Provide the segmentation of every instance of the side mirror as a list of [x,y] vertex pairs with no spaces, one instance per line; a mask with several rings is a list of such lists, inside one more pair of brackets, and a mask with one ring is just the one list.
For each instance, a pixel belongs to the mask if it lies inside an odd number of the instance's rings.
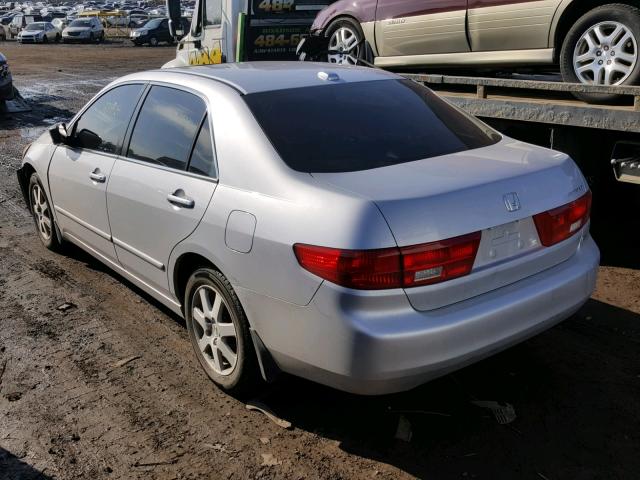
[[175,37],[182,30],[181,21],[181,7],[180,0],[166,0],[166,7],[167,15],[169,19],[169,29],[171,36]]
[[77,133],[76,137],[76,141],[79,147],[84,148],[95,150],[102,145],[102,139],[98,135],[91,131],[86,129],[83,129]]
[[65,123],[59,123],[54,128],[49,131],[51,137],[54,144],[61,144],[66,143],[68,139],[68,135],[67,128]]

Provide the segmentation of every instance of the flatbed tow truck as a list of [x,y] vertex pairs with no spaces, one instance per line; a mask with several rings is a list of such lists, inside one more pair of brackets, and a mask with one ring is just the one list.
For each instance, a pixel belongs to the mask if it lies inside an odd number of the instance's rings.
[[[592,187],[605,188],[612,185],[608,180],[614,178],[621,182],[640,184],[640,86],[596,86],[550,81],[546,78],[494,78],[429,74],[404,73],[406,77],[424,84],[460,108],[482,119],[500,131],[514,138],[562,151],[572,156],[580,166]],[[575,99],[571,93],[614,93],[620,96],[620,102],[615,105],[594,105]]]

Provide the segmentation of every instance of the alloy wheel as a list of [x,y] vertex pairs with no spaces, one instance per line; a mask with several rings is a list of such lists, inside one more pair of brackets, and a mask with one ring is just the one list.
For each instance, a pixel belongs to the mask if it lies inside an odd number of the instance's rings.
[[40,185],[36,184],[31,188],[31,202],[34,216],[38,230],[43,239],[48,241],[52,235],[52,222],[51,213],[44,193]]
[[638,48],[636,39],[631,29],[619,22],[613,21],[606,21],[597,24],[589,28],[578,41],[574,50],[573,63],[575,73],[581,83],[599,85],[620,85],[632,74],[638,59]]
[[328,55],[328,59],[329,63],[348,65],[355,65],[358,63],[359,51],[361,47],[359,38],[355,30],[347,26],[341,26],[332,33],[329,42],[329,50],[335,52]]
[[212,286],[202,285],[194,293],[192,305],[192,325],[199,352],[211,368],[219,375],[228,376],[233,372],[238,360],[238,341],[236,327],[229,312],[229,308],[221,292]]

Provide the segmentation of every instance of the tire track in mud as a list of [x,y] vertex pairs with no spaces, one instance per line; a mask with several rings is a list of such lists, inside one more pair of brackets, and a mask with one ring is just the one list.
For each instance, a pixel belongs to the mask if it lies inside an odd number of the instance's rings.
[[[178,475],[197,477],[204,472],[218,472],[221,478],[250,478],[265,475],[270,478],[288,478],[298,476],[321,478],[337,456],[347,457],[334,443],[308,433],[282,431],[259,415],[246,413],[243,404],[219,392],[198,368],[184,329],[175,317],[167,314],[107,272],[95,261],[75,249],[66,257],[43,250],[27,218],[20,227],[4,227],[0,258],[0,276],[8,286],[0,298],[0,309],[18,321],[7,322],[6,316],[1,320],[0,341],[8,367],[0,395],[0,426],[0,445],[11,451],[24,453],[32,465],[66,478],[148,478]],[[301,463],[291,448],[292,442],[317,450],[312,465]],[[265,451],[259,436],[270,438],[269,449],[283,464],[276,466],[262,466],[260,452]],[[352,471],[366,461],[358,459],[346,462],[344,478],[355,478]],[[112,367],[118,360],[138,355],[142,357],[120,368]],[[64,314],[56,309],[64,301],[77,306]],[[9,432],[9,439],[3,439],[4,432]]]

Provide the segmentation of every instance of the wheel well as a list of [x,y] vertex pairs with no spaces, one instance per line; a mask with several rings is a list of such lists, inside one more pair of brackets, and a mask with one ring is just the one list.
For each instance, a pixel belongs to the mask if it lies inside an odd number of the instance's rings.
[[353,16],[348,14],[341,14],[328,22],[324,30],[324,36],[327,37],[327,33],[330,26],[336,22],[347,19],[354,22],[362,31],[362,28],[359,21]]
[[186,253],[181,255],[176,262],[173,273],[174,286],[176,297],[180,300],[184,308],[184,301],[186,286],[191,274],[196,270],[200,268],[207,267],[219,271],[219,269],[209,260],[203,256],[195,253]]
[[29,210],[31,210],[31,207],[29,197],[29,181],[33,173],[35,173],[35,169],[30,163],[25,163],[21,168],[19,177],[19,182],[23,196]]
[[575,22],[583,15],[589,11],[599,6],[611,4],[621,4],[628,5],[640,8],[640,0],[628,0],[618,1],[612,0],[608,1],[602,0],[573,0],[567,7],[560,18],[556,29],[554,41],[554,62],[559,61],[560,53],[565,37]]

